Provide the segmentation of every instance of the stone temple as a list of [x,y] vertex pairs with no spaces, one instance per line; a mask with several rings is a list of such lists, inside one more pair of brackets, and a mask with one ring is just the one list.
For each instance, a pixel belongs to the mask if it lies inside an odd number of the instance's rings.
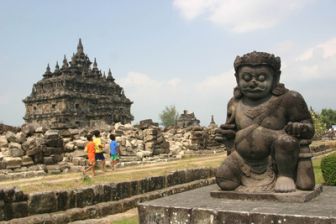
[[55,129],[86,127],[102,124],[102,123],[111,124],[119,122],[124,123],[130,123],[134,118],[131,114],[130,109],[133,102],[125,96],[123,88],[115,82],[110,69],[107,76],[98,69],[96,59],[94,59],[93,66],[89,58],[84,52],[81,39],[79,39],[76,54],[73,55],[69,64],[65,56],[61,69],[56,62],[55,70],[51,73],[49,63],[42,79],[33,85],[31,94],[23,100],[26,108],[26,112],[24,119],[26,123],[34,123],[49,128],[57,128]]

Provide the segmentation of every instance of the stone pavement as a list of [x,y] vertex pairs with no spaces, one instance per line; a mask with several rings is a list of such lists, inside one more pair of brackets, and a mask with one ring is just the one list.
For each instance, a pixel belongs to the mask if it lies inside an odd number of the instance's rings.
[[213,198],[209,195],[211,191],[217,190],[217,185],[211,185],[205,187],[146,202],[140,204],[138,208],[139,210],[140,224],[149,224],[153,223],[158,224],[175,224],[173,223],[185,224],[189,223],[196,224],[205,224],[209,223],[214,224],[218,223],[237,224],[260,224],[264,223],[277,224],[295,224],[299,223],[310,224],[336,224],[336,187],[332,187],[324,186],[321,195],[306,203],[300,203],[278,202],[263,200],[258,201],[248,200],[240,200]]

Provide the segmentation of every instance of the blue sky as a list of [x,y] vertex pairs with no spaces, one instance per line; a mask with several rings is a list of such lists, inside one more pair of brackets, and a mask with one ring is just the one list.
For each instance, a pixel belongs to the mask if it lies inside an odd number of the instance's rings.
[[159,121],[158,114],[168,105],[175,105],[181,114],[184,109],[195,112],[202,125],[209,125],[211,114],[217,123],[223,123],[225,119],[226,105],[232,94],[232,90],[235,84],[232,65],[235,57],[254,50],[272,52],[282,58],[282,73],[281,80],[288,88],[301,92],[308,104],[318,111],[324,108],[336,108],[335,92],[336,80],[336,1],[330,0],[239,0],[141,0],[106,1],[80,0],[60,0],[56,1],[34,0],[1,0],[0,5],[0,74],[2,86],[0,90],[0,122],[13,125],[22,125],[25,111],[22,99],[29,95],[33,84],[41,79],[47,64],[53,69],[57,60],[60,64],[65,54],[68,60],[76,49],[78,39],[82,38],[84,50],[93,61],[96,56],[99,68],[107,72],[110,67],[117,83],[124,87],[126,96],[133,100],[132,113],[135,117],[135,122],[148,118]]

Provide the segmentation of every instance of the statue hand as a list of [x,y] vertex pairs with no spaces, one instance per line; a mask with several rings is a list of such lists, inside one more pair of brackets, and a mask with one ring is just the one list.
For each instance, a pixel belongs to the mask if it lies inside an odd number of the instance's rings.
[[290,135],[294,136],[295,137],[300,137],[309,130],[309,126],[308,128],[307,124],[299,122],[288,122],[288,123],[285,127],[285,131]]
[[215,137],[216,141],[221,142],[223,142],[229,139],[233,139],[235,136],[235,131],[231,130],[229,130],[223,129],[222,127],[216,130],[215,131]]
[[218,129],[214,132],[216,132],[216,136],[217,134],[229,139],[231,139],[235,137],[235,131],[231,130],[228,130]]

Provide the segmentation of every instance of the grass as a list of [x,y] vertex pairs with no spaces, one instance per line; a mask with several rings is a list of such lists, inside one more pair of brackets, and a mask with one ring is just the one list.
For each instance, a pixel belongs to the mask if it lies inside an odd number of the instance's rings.
[[111,223],[116,224],[136,224],[140,223],[138,221],[138,216],[133,216],[135,217],[125,218],[121,220],[111,222]]
[[188,169],[204,167],[218,167],[225,157],[225,153],[217,153],[219,154],[204,157],[188,158],[180,160],[159,163],[152,165],[142,165],[117,169],[116,171],[108,171],[104,173],[102,171],[98,171],[96,177],[86,177],[82,176],[82,173],[73,173],[54,175],[25,179],[5,181],[0,182],[0,187],[17,187],[26,193],[58,190],[73,189],[97,184],[135,180],[152,176],[165,175],[171,172],[181,169]]
[[323,184],[324,182],[324,180],[322,175],[321,166],[320,168],[321,161],[323,157],[319,157],[313,160],[313,167],[315,176],[315,180],[316,184]]
[[[180,160],[159,163],[155,164],[141,165],[130,167],[119,168],[117,171],[109,171],[104,173],[98,169],[97,176],[89,178],[88,177],[84,178],[81,173],[72,173],[53,175],[23,179],[3,181],[0,182],[0,188],[5,187],[17,187],[26,193],[46,191],[70,189],[105,183],[117,182],[140,179],[152,176],[165,175],[171,172],[181,169],[187,169],[205,167],[218,167],[225,157],[225,153],[218,153],[218,154],[201,157],[197,157],[187,158]],[[320,166],[321,160],[324,156],[320,156],[313,159],[313,166],[315,174],[316,182],[320,184],[324,183]]]

